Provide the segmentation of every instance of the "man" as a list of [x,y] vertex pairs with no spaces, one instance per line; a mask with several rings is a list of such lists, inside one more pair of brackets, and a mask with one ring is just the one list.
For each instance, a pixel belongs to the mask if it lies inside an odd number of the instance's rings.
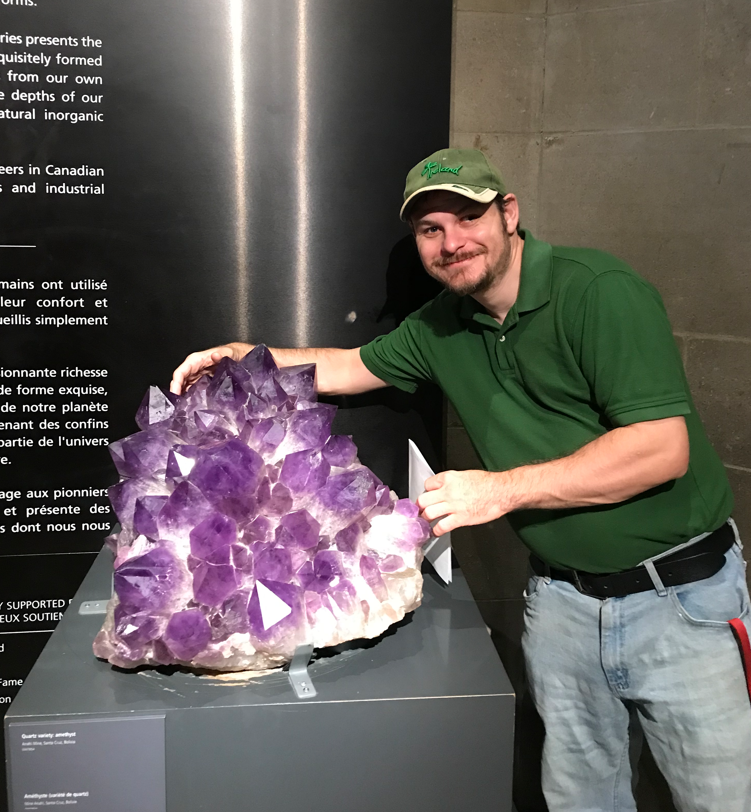
[[[728,520],[733,500],[722,464],[710,445],[694,409],[662,302],[655,289],[616,258],[594,250],[552,247],[519,228],[519,202],[505,190],[500,174],[479,151],[445,149],[418,164],[408,175],[402,217],[410,224],[423,265],[447,289],[388,334],[359,349],[271,350],[279,365],[316,362],[318,391],[328,394],[356,393],[392,384],[410,391],[423,379],[439,383],[461,417],[487,471],[447,471],[428,479],[418,505],[438,536],[457,527],[488,522],[504,515],[531,551],[533,573],[526,594],[524,649],[532,693],[546,727],[542,783],[550,811],[635,810],[628,753],[628,720],[636,714],[681,812],[749,812],[751,808],[751,712],[740,655],[728,621],[748,615],[749,600],[737,535]],[[181,392],[228,354],[238,359],[252,348],[246,344],[230,344],[190,355],[175,372],[171,389]]]

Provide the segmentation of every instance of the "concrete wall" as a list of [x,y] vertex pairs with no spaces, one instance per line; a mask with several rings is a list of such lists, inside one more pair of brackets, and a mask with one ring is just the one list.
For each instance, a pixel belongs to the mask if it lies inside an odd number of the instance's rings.
[[[751,132],[751,1],[741,0],[455,0],[452,146],[480,147],[500,166],[508,185],[520,198],[523,224],[537,236],[554,243],[597,247],[621,256],[657,286],[665,299],[699,410],[730,475],[736,498],[736,518],[751,543]],[[518,811],[545,809],[538,786],[540,727],[526,697],[519,643],[527,556],[504,522],[455,533],[458,554],[520,696],[516,797]],[[448,414],[448,464],[455,468],[476,467],[477,461],[458,419]],[[652,763],[644,761],[639,810],[672,810],[664,787]]]

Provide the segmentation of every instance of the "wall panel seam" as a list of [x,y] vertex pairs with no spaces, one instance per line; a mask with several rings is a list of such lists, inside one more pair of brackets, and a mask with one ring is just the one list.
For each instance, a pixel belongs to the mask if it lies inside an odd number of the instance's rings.
[[686,331],[674,331],[675,336],[691,340],[701,340],[723,342],[730,342],[734,343],[751,344],[751,337],[738,336],[723,334],[714,334],[698,333]]
[[466,130],[458,129],[453,131],[455,136],[476,134],[497,136],[500,135],[536,135],[540,134],[544,137],[561,137],[587,135],[614,135],[683,132],[739,131],[751,131],[751,125],[740,125],[708,124],[706,125],[695,125],[660,127],[604,129],[580,130],[498,130],[490,131]]
[[616,11],[626,9],[635,9],[654,6],[658,6],[683,3],[686,4],[686,0],[646,0],[645,2],[633,3],[625,3],[621,5],[611,6],[605,6],[598,8],[578,8],[570,10],[549,12],[548,16],[553,17],[558,17]]

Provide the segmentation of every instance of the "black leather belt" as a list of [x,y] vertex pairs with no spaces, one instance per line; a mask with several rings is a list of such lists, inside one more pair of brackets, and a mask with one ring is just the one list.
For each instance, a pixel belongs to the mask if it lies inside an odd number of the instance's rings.
[[[655,568],[665,586],[670,587],[705,579],[717,573],[724,566],[726,553],[736,540],[730,524],[726,523],[702,540],[654,562]],[[615,573],[597,574],[574,570],[557,569],[549,566],[532,553],[529,560],[533,571],[537,575],[571,583],[583,594],[601,599],[624,596],[653,589],[654,585],[644,565]]]

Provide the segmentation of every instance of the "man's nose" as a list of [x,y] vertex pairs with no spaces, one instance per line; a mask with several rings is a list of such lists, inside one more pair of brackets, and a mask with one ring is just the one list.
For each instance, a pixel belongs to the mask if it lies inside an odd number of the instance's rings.
[[444,253],[449,254],[456,254],[465,244],[466,240],[460,229],[452,227],[449,227],[444,230],[443,249]]

